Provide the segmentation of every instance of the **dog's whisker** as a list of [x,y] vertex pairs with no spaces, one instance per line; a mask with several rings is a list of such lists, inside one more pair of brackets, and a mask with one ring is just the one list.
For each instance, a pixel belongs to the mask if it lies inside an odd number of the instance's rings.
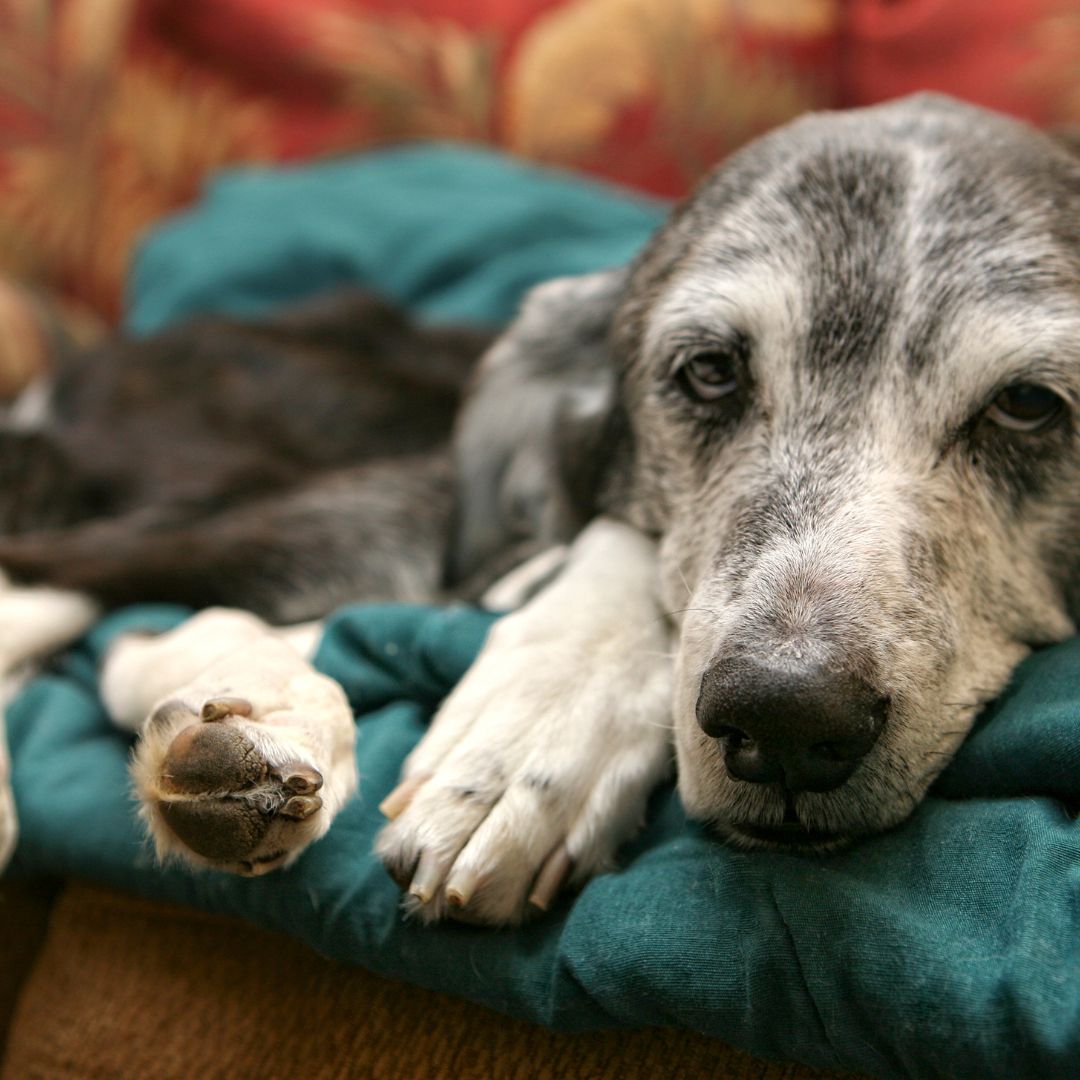
[[687,581],[681,565],[676,564],[676,568],[683,585],[686,590],[688,598],[693,596],[693,591]]
[[674,731],[676,726],[674,722],[668,723],[657,721],[645,721],[649,726],[665,730]]
[[671,618],[677,615],[695,611],[703,612],[719,617],[719,612],[713,608],[707,607],[689,606],[685,608],[662,612],[661,618]]

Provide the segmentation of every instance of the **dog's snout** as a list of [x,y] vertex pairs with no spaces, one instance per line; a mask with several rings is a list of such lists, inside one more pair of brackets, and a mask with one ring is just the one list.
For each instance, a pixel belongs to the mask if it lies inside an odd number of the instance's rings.
[[777,783],[791,792],[834,790],[846,781],[877,740],[885,724],[889,701],[861,676],[825,662],[778,663],[774,659],[740,656],[720,660],[706,671],[701,684],[696,709],[697,721],[705,733],[719,741],[727,772],[735,779],[751,783]]

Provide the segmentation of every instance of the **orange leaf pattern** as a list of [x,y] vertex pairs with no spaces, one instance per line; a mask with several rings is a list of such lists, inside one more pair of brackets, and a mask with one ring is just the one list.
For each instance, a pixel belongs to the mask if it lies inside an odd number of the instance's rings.
[[960,0],[948,5],[891,0],[0,0],[0,395],[9,391],[42,363],[41,302],[28,298],[45,290],[67,297],[63,312],[90,310],[114,320],[133,247],[154,221],[195,198],[207,174],[230,163],[302,158],[406,138],[434,137],[494,144],[534,160],[579,168],[670,196],[683,193],[710,164],[753,135],[808,108],[867,102],[921,85],[958,92],[1045,122],[1080,122],[1080,20],[1074,0]]

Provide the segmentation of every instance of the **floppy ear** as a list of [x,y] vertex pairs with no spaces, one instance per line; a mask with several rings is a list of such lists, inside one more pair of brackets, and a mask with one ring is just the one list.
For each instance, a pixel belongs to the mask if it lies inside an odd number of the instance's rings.
[[616,421],[616,379],[609,348],[610,327],[629,272],[621,268],[582,276],[556,279],[534,288],[525,298],[520,314],[482,359],[456,426],[454,452],[459,488],[459,502],[446,571],[447,584],[460,583],[485,569],[571,538],[595,512],[595,502],[611,452],[609,436]]

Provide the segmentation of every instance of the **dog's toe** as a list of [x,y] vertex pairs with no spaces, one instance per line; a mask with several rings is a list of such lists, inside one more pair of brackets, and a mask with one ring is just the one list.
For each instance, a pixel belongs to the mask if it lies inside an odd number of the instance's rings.
[[179,699],[172,699],[161,704],[151,712],[144,725],[147,730],[156,731],[166,731],[174,729],[181,724],[186,725],[198,721],[198,714],[188,705]]
[[[581,830],[581,823],[594,797],[599,777],[544,776],[544,783],[529,768],[508,769],[505,780],[494,783],[487,769],[479,770],[474,783],[463,782],[460,763],[444,775],[437,774],[415,791],[404,810],[391,803],[394,815],[377,839],[377,852],[403,892],[406,913],[427,922],[447,917],[473,923],[511,924],[548,909],[571,879],[580,880],[609,863],[624,832],[625,813],[613,813],[621,821],[617,827]],[[639,813],[646,792],[631,787],[615,800],[632,799]]]
[[288,818],[298,821],[306,820],[321,809],[323,805],[321,798],[317,796],[294,796],[286,801],[279,811],[282,817]]
[[280,770],[282,782],[288,790],[298,795],[310,795],[319,790],[323,785],[323,778],[321,773],[309,766],[297,763]]
[[202,707],[201,714],[202,721],[212,722],[224,719],[231,716],[251,716],[253,712],[253,705],[247,698],[231,697],[219,697],[207,700]]

